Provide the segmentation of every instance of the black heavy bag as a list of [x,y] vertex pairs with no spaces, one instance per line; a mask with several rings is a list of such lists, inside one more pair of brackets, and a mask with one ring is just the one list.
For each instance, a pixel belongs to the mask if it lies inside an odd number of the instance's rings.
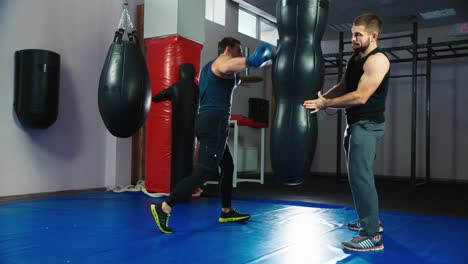
[[15,51],[15,75],[14,110],[21,124],[25,127],[37,129],[44,129],[49,127],[56,121],[58,114],[60,71],[60,55],[52,51],[33,49]]
[[312,115],[303,106],[303,102],[307,99],[317,98],[317,94],[323,83],[324,69],[320,43],[324,30],[329,3],[325,0],[277,0],[276,7],[277,23],[279,34],[277,53],[273,63],[272,78],[276,105],[271,128],[271,159],[273,172],[282,183],[290,185],[301,184],[306,176],[310,174],[310,168],[315,150],[317,135],[317,122],[316,115]]
[[195,82],[195,67],[189,63],[184,63],[179,66],[179,74],[180,80],[167,89],[163,90],[152,98],[154,103],[165,100],[172,100],[172,136],[171,159],[171,192],[180,180],[190,175],[193,169],[193,159],[195,140],[195,118],[198,110],[199,96],[199,87]]
[[151,91],[148,72],[144,58],[139,48],[135,31],[128,33],[128,41],[123,39],[124,30],[120,29],[116,33],[113,42],[110,47],[101,73],[98,92],[98,100],[99,110],[103,121],[106,127],[112,135],[123,138],[132,136],[144,123],[150,108],[151,100]]

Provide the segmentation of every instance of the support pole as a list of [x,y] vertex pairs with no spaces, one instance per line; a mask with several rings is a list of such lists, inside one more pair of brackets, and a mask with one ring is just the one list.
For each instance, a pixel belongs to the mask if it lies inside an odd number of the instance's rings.
[[426,75],[426,163],[425,161],[426,167],[426,182],[430,181],[431,176],[430,156],[431,147],[430,140],[431,135],[430,131],[431,127],[431,68],[432,52],[432,48],[431,46],[432,42],[432,38],[429,37],[427,41],[428,46],[427,48],[427,52]]
[[[339,180],[340,177],[341,178],[342,173],[341,168],[341,157],[342,135],[342,110],[338,110],[337,113],[337,132],[336,161],[336,174]],[[340,82],[342,78],[343,74],[343,62],[344,40],[344,34],[343,32],[339,32],[339,53],[337,62],[338,66],[338,74],[337,81]]]
[[413,31],[412,44],[413,42],[412,51],[413,49],[412,56],[412,103],[411,136],[411,167],[410,182],[415,185],[416,182],[416,144],[417,106],[417,71],[418,55],[417,50],[418,46],[417,41],[418,43],[418,32],[417,23],[413,23]]

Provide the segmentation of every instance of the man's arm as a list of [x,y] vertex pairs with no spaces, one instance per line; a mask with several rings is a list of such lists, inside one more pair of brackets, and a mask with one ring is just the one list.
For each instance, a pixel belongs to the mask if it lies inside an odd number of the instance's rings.
[[224,75],[229,75],[243,70],[248,67],[252,67],[256,68],[261,67],[263,63],[273,59],[273,49],[269,44],[263,43],[258,45],[252,54],[246,57],[238,57],[220,56],[214,61],[212,65],[212,69],[215,74],[219,76]]
[[363,68],[364,74],[362,75],[356,90],[338,97],[328,99],[320,94],[318,99],[306,101],[303,105],[309,109],[315,109],[315,112],[322,109],[329,108],[347,108],[352,106],[365,104],[370,97],[375,92],[390,68],[390,63],[387,57],[382,54],[378,53],[368,58]]
[[212,65],[212,69],[215,74],[219,76],[225,75],[229,75],[243,70],[247,67],[246,62],[246,58],[242,57],[230,58],[226,56],[219,56],[213,63]]
[[330,99],[338,97],[342,95],[346,92],[346,83],[344,77],[343,77],[341,81],[337,84],[331,88],[322,96],[326,98],[326,99]]
[[386,56],[380,53],[378,53],[368,58],[366,62],[363,67],[364,73],[361,77],[357,88],[355,91],[333,99],[330,99],[327,103],[328,107],[345,108],[352,106],[365,104],[370,97],[375,92],[387,73],[390,67],[390,63]]

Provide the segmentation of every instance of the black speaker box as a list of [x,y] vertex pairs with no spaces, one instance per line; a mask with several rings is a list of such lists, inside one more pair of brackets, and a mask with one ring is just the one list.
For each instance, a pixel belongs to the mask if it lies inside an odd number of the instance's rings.
[[269,123],[269,101],[264,99],[258,98],[249,98],[249,108],[248,117],[253,119],[255,122]]

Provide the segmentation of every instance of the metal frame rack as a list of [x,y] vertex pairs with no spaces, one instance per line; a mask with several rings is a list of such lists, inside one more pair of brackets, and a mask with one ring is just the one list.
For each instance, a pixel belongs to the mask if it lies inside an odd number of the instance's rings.
[[[412,80],[412,102],[411,125],[411,166],[410,183],[414,185],[421,185],[429,182],[431,178],[430,171],[430,144],[431,90],[431,68],[433,60],[468,57],[468,39],[454,41],[440,42],[433,43],[431,37],[427,38],[427,42],[423,44],[418,43],[418,27],[417,23],[413,23],[413,29],[411,34],[399,35],[379,38],[379,40],[384,40],[404,38],[410,38],[411,45],[386,48],[383,48],[391,63],[406,63],[410,62],[412,66],[411,74],[403,75],[393,75],[389,78],[403,78],[410,77]],[[417,182],[416,173],[416,152],[417,96],[418,92],[417,85],[417,77],[425,77],[426,81],[426,110],[425,135],[426,153],[425,157],[426,175],[423,181]],[[338,53],[324,54],[325,69],[337,68],[337,72],[328,72],[324,75],[337,75],[339,82],[342,78],[344,73],[343,69],[347,58],[353,54],[353,51],[344,52],[344,44],[351,44],[351,41],[344,41],[343,32],[339,32],[339,48]],[[336,175],[341,176],[341,157],[342,125],[342,110],[337,110],[337,138],[336,161]],[[426,63],[426,72],[423,74],[418,74],[418,61],[422,61]],[[397,51],[406,51],[404,56],[400,54],[396,54]]]

